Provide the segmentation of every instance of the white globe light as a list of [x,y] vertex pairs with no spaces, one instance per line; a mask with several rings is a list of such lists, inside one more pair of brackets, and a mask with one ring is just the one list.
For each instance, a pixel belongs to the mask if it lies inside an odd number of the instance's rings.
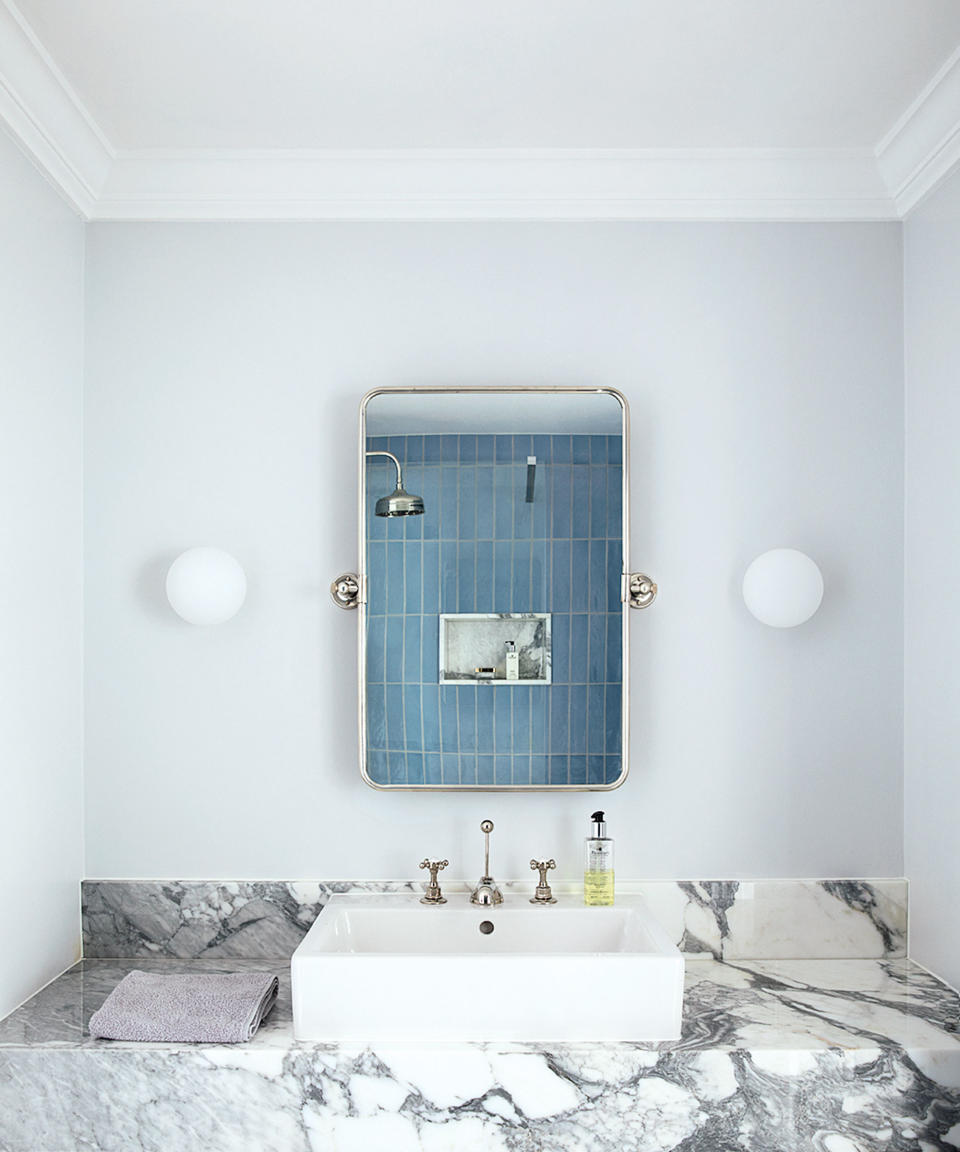
[[816,563],[804,553],[794,549],[781,548],[769,551],[759,556],[750,564],[743,578],[743,597],[750,612],[760,621],[773,627],[784,628],[796,626],[806,621],[817,611],[822,599],[824,588],[822,575]]
[[245,573],[239,562],[229,553],[213,547],[196,547],[183,552],[171,565],[166,578],[166,591],[169,602],[176,613],[187,622],[200,625],[221,623],[233,617],[244,603],[247,585]]

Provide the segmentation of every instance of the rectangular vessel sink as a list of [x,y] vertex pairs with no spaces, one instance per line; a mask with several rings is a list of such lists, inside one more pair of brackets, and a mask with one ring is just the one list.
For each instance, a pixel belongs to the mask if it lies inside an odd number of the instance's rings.
[[574,896],[550,906],[534,906],[516,895],[495,908],[473,907],[465,894],[455,894],[443,906],[425,906],[413,895],[334,895],[295,952],[291,961],[295,1036],[300,1040],[327,1041],[442,1040],[667,1040],[680,1038],[684,959],[638,897],[621,897],[613,907],[584,907]]

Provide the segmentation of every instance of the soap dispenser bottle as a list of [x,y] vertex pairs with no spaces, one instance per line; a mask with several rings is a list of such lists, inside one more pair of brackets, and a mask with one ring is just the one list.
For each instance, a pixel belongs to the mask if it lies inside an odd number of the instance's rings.
[[587,906],[609,906],[614,904],[614,840],[606,836],[606,824],[603,810],[592,813],[593,828],[592,835],[585,840],[584,901]]

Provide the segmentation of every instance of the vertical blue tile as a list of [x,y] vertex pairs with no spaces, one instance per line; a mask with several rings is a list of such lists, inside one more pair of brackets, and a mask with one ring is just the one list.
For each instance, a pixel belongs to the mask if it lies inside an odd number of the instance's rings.
[[569,614],[554,612],[551,617],[552,630],[551,635],[551,679],[553,684],[568,683],[570,679],[570,631],[571,623]]
[[606,783],[604,762],[605,758],[603,755],[588,755],[587,760],[587,772],[588,774],[587,783],[591,785],[601,785]]
[[533,454],[537,457],[538,471],[541,465],[549,465],[551,462],[551,437],[548,435],[535,435],[533,438]]
[[512,750],[514,755],[527,753],[531,751],[530,740],[530,699],[531,687],[524,685],[516,685],[510,689],[512,700]]
[[532,453],[532,437],[529,434],[525,435],[514,435],[513,440],[513,459],[515,463],[519,463],[525,466],[527,457]]
[[604,757],[605,776],[604,781],[605,784],[611,784],[615,783],[621,774],[622,766],[622,761],[620,755]]
[[422,750],[422,726],[421,689],[419,684],[406,684],[403,689],[404,711],[405,748],[409,750]]
[[501,690],[492,684],[479,684],[477,688],[477,709],[476,713],[477,733],[477,748],[480,753],[491,753],[495,751],[494,735],[495,713],[495,701]]
[[551,462],[554,464],[569,464],[571,461],[571,437],[568,435],[555,435],[551,437]]
[[399,615],[385,617],[384,674],[385,681],[389,683],[400,683],[404,678],[404,617]]
[[367,772],[372,781],[378,784],[389,784],[388,752],[383,749],[372,749],[367,751]]
[[590,458],[592,463],[604,465],[608,464],[608,445],[609,437],[604,435],[594,435],[590,437]]
[[403,685],[399,684],[387,684],[385,688],[385,698],[387,737],[387,743],[390,748],[401,750],[405,748],[404,726],[403,722],[404,716]]
[[493,604],[492,611],[498,613],[505,613],[510,612],[512,589],[512,566],[511,562],[512,546],[511,542],[496,542],[493,547],[494,567],[493,592]]
[[533,754],[544,755],[549,751],[549,718],[550,688],[546,686],[538,686],[531,694],[530,745]]
[[444,540],[456,540],[459,535],[458,521],[459,479],[459,467],[455,465],[444,465],[440,469],[440,538]]
[[551,754],[549,758],[549,783],[552,785],[565,785],[569,783],[569,756],[566,754]]
[[[395,435],[387,438],[387,451],[391,452],[400,461],[401,465],[405,462],[405,458],[407,437],[402,435]],[[392,463],[384,458],[379,461],[380,465],[387,469],[392,468]],[[392,484],[389,490],[388,491],[392,490]]]
[[419,684],[421,677],[421,618],[418,614],[402,617],[404,624],[403,655],[403,679],[406,684]]
[[588,719],[587,750],[591,753],[603,754],[606,750],[606,732],[604,715],[605,699],[605,688],[603,683],[589,686],[588,693]]
[[621,541],[612,539],[607,541],[606,571],[607,581],[607,611],[612,612],[618,610],[621,603],[622,549]]
[[587,685],[571,685],[569,692],[570,696],[569,707],[569,749],[571,753],[585,753],[587,749]]
[[459,747],[462,756],[466,753],[476,753],[477,747],[476,724],[476,716],[477,686],[473,684],[457,685],[460,743]]
[[530,771],[531,759],[529,755],[521,753],[520,755],[514,754],[511,758],[511,781],[514,786],[527,786],[530,782]]
[[590,460],[591,437],[584,435],[573,435],[571,438],[571,448],[572,460],[574,464],[588,464]]
[[423,515],[415,518],[423,521],[423,528],[422,535],[424,540],[435,540],[439,538],[441,513],[440,502],[440,467],[430,466],[423,469],[423,478],[419,492],[423,499],[425,510]]
[[589,652],[588,681],[592,683],[603,683],[606,678],[606,616],[594,613],[589,616]]
[[422,582],[421,567],[423,551],[422,542],[405,542],[404,547],[404,611],[408,614],[421,612],[422,604]]
[[423,459],[425,463],[440,463],[442,456],[442,437],[438,435],[427,435],[423,437]]
[[534,504],[526,502],[526,479],[527,469],[525,464],[515,465],[516,480],[513,490],[513,538],[519,540],[529,540],[532,536],[533,510]]
[[623,622],[621,613],[611,614],[606,617],[607,626],[606,661],[606,679],[608,683],[619,684],[622,678],[622,632]]
[[571,537],[579,539],[589,538],[590,533],[590,469],[587,465],[575,466],[572,471],[572,482]]
[[[442,685],[440,689],[441,745],[443,753],[454,753],[458,752],[459,742],[457,700],[456,695],[457,687],[450,685]],[[447,767],[445,761],[444,768],[444,774],[446,778]]]
[[416,752],[408,752],[407,757],[407,783],[410,785],[422,785],[424,782],[424,757],[422,753]]
[[580,754],[572,754],[570,757],[569,772],[569,783],[572,785],[585,785],[587,782],[587,756]]
[[513,534],[514,467],[508,464],[498,464],[493,472],[494,492],[494,538],[498,540],[512,540]]
[[461,434],[459,438],[459,460],[461,464],[474,464],[477,459],[477,439],[476,435],[468,434]]
[[386,583],[387,613],[402,613],[404,609],[404,543],[400,540],[392,540],[387,543]]
[[377,516],[375,512],[376,500],[388,490],[379,488],[373,476],[367,476],[365,483],[365,513],[367,537],[367,542],[386,539],[387,533],[387,518]]
[[366,664],[367,679],[368,683],[382,683],[385,679],[385,661],[384,657],[385,631],[385,616],[368,616],[367,623],[366,653],[367,657]]
[[442,783],[442,765],[441,756],[437,753],[428,753],[424,753],[424,783],[428,785],[437,786]]
[[533,540],[530,547],[531,554],[530,577],[530,612],[547,612],[550,601],[549,595],[550,557],[550,543],[545,540]]
[[476,524],[476,467],[461,465],[459,479],[459,514],[458,535],[461,540],[471,540],[477,538]]
[[445,786],[460,784],[460,765],[459,756],[456,752],[448,753],[444,752],[441,759],[442,775],[442,781]]
[[388,450],[387,437],[383,436],[368,436],[366,439],[366,449],[369,451],[381,451]]
[[589,606],[590,580],[590,559],[589,555],[590,541],[581,539],[571,541],[571,578],[570,605],[572,611],[582,612],[587,610]]
[[471,613],[475,611],[476,599],[476,571],[477,567],[476,554],[476,541],[464,539],[457,546],[458,589],[457,594],[457,611]]
[[368,609],[371,614],[383,614],[386,610],[387,571],[386,556],[386,543],[375,542],[368,545]]
[[368,748],[385,748],[387,744],[385,703],[385,689],[383,684],[372,684],[368,683],[366,687],[367,721],[367,734]]
[[[420,464],[405,466],[403,473],[404,487],[408,492],[423,496],[424,467]],[[403,525],[403,535],[406,540],[421,540],[423,536],[423,523],[426,512],[422,515],[404,517],[400,521]]]
[[571,503],[572,469],[570,465],[554,464],[551,469],[552,531],[553,539],[569,539],[571,532]]
[[498,465],[512,463],[513,457],[513,438],[509,435],[497,435],[495,438],[495,461]]
[[476,548],[476,612],[493,612],[493,544],[488,540],[478,541]]
[[434,685],[425,685],[421,690],[423,734],[423,748],[425,752],[439,753],[441,749],[439,726],[439,688]]
[[476,458],[478,463],[492,463],[494,460],[494,436],[490,435],[477,435]]
[[475,486],[476,500],[476,534],[478,540],[492,540],[494,533],[494,468],[489,465],[481,465],[476,468]]
[[611,538],[622,538],[622,473],[620,468],[609,469],[607,497],[607,535]]
[[608,439],[608,464],[618,466],[622,465],[622,436],[610,436]]
[[464,785],[472,785],[477,783],[477,754],[474,752],[460,753],[460,782]]
[[440,613],[454,613],[457,609],[457,541],[441,541],[440,546]]
[[439,612],[439,544],[435,541],[424,540],[422,547],[422,611],[426,614]]
[[604,539],[607,533],[607,483],[608,469],[598,466],[591,466],[589,470],[590,475],[589,488],[590,510],[590,523],[589,530],[591,538]]
[[512,720],[511,689],[504,685],[498,685],[490,688],[494,695],[494,743],[495,751],[499,753],[509,753],[512,749]]
[[535,539],[547,539],[551,537],[552,525],[552,470],[550,464],[541,464],[538,461],[534,494],[534,501],[531,506],[531,536]]
[[547,756],[542,754],[538,754],[530,756],[530,768],[529,783],[532,785],[544,785],[548,783],[549,777],[549,761]]
[[570,639],[571,647],[569,677],[569,682],[573,684],[585,684],[588,680],[588,629],[589,619],[586,614],[579,613],[570,616]]
[[495,784],[494,765],[494,757],[491,755],[480,754],[477,758],[476,780],[477,784],[489,786]]
[[607,592],[609,583],[607,565],[607,542],[601,539],[589,541],[589,572],[588,576],[589,590],[589,610],[593,613],[605,613],[607,609]]
[[606,754],[621,753],[621,712],[622,690],[620,684],[607,684],[606,689],[605,715],[606,721]]
[[495,758],[495,783],[498,785],[509,785],[513,783],[512,774],[512,757],[508,755],[497,755]]
[[549,688],[550,696],[550,750],[552,754],[559,753],[567,753],[569,749],[569,686],[554,684]]
[[514,543],[512,558],[512,577],[511,608],[513,612],[531,612],[531,587],[530,574],[531,570],[530,545],[521,541]]
[[459,457],[459,441],[457,435],[443,435],[441,438],[441,458],[444,463],[457,464]]
[[439,622],[437,616],[424,616],[419,618],[421,623],[421,681],[427,685],[434,685],[438,683],[439,675]]
[[570,572],[571,550],[570,541],[557,539],[552,544],[551,612],[568,612],[570,608]]

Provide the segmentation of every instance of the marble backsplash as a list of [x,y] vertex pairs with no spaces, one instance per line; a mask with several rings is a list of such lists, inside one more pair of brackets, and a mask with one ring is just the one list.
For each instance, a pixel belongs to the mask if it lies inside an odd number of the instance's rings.
[[[617,881],[620,894],[642,894],[654,915],[688,958],[707,957],[718,960],[783,959],[895,958],[907,955],[907,884],[905,880],[786,880],[752,881]],[[183,959],[228,957],[275,958],[290,956],[333,892],[422,892],[421,881],[199,881],[87,880],[82,886],[84,956],[90,958],[178,957]],[[503,884],[507,898],[526,899],[532,892],[531,880]],[[579,899],[579,888],[560,882],[553,886],[559,898]],[[467,883],[454,881],[443,885],[446,895],[467,897]]]

